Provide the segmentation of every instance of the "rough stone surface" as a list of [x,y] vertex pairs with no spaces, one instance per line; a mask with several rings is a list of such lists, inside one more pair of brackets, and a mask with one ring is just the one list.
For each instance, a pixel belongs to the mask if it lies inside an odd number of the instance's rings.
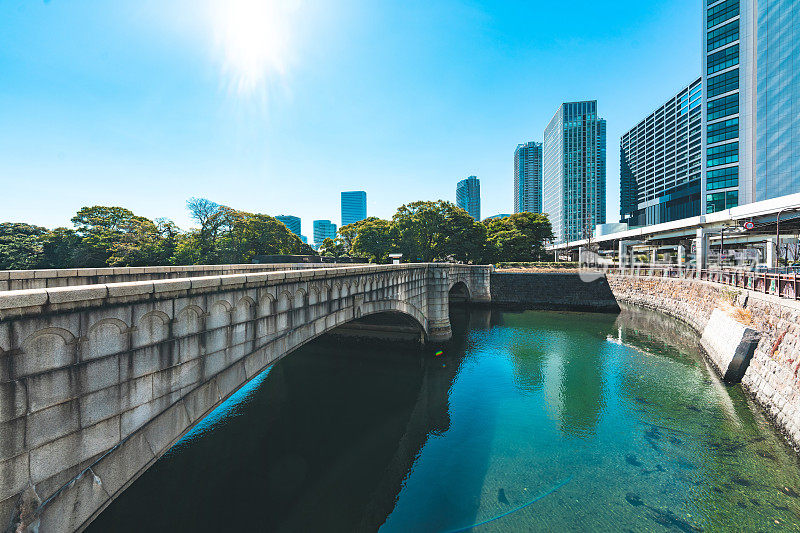
[[604,311],[619,311],[619,307],[604,275],[591,273],[555,273],[495,272],[491,275],[491,300],[493,305],[533,309]]
[[696,332],[703,334],[715,309],[730,308],[761,337],[741,380],[742,385],[765,410],[776,425],[796,448],[800,450],[800,378],[797,373],[800,362],[800,302],[710,282],[641,276],[608,275],[609,284],[618,301],[654,309],[674,317],[690,325]]

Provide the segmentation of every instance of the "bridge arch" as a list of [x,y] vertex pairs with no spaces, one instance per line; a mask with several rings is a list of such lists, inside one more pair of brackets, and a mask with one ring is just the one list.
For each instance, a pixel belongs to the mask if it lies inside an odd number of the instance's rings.
[[461,303],[471,301],[471,296],[469,288],[464,281],[457,281],[451,285],[448,292],[449,303]]

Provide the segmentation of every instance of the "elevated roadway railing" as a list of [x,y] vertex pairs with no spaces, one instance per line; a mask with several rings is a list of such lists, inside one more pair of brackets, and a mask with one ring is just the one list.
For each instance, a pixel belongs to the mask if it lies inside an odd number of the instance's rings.
[[798,273],[785,273],[732,268],[728,269],[698,269],[689,267],[667,266],[633,265],[635,266],[614,267],[608,268],[609,273],[623,275],[661,277],[681,279],[694,279],[723,284],[735,287],[773,295],[788,299],[796,300],[800,299],[800,293],[798,293]]

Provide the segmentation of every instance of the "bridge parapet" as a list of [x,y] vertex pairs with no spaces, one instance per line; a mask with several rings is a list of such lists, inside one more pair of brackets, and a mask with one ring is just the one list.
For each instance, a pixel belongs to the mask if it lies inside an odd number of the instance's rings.
[[451,336],[447,311],[450,288],[462,282],[474,301],[488,301],[490,268],[440,264],[403,264],[269,271],[0,292],[0,527],[13,521],[39,525],[41,531],[71,531],[83,527],[189,429],[226,398],[276,360],[314,338],[356,318],[377,313],[400,313],[412,318],[429,340],[443,340]]

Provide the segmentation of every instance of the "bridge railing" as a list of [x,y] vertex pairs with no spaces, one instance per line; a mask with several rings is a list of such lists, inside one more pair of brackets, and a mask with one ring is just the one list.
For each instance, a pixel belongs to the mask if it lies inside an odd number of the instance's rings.
[[796,300],[800,299],[800,294],[798,290],[798,273],[783,273],[742,269],[698,269],[689,267],[637,265],[625,267],[612,267],[608,269],[609,273],[620,275],[702,280],[773,295],[783,298]]

